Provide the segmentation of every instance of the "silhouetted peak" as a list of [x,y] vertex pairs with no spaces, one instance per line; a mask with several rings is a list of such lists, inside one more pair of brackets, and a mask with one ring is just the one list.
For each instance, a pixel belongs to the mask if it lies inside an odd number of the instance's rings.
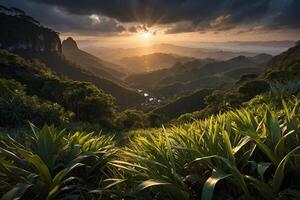
[[76,42],[72,37],[68,37],[67,39],[62,42],[63,48],[76,49],[78,49],[77,43]]

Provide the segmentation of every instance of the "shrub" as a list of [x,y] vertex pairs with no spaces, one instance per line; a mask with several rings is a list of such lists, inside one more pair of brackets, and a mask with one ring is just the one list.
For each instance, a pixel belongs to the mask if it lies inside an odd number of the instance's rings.
[[147,114],[146,114],[143,112],[138,110],[128,109],[124,111],[120,113],[119,113],[118,117],[116,121],[118,127],[122,130],[129,130],[134,129],[145,128],[149,126],[149,122]]
[[54,124],[58,126],[68,123],[72,118],[72,113],[68,112],[65,112],[63,107],[56,103],[52,103],[47,101],[44,101],[35,96],[31,97],[26,95],[24,86],[17,82],[12,80],[0,79],[0,91],[1,95],[0,100],[0,126],[5,127],[15,127],[24,125],[30,121],[40,126],[47,124]]
[[300,163],[298,158],[300,153],[299,138],[300,134],[299,127],[299,100],[291,99],[282,103],[282,108],[279,110],[270,103],[266,104],[261,104],[257,107],[246,108],[225,113],[205,120],[166,129],[157,129],[136,133],[137,137],[132,141],[121,155],[119,160],[113,161],[114,165],[119,169],[125,169],[125,174],[121,175],[130,187],[125,193],[128,188],[122,184],[123,193],[137,198],[176,199],[204,199],[238,199],[299,199],[299,184],[300,180],[299,171]]
[[242,85],[238,90],[238,92],[244,96],[244,98],[249,100],[250,99],[257,95],[264,93],[268,91],[269,91],[269,85],[266,81],[262,80],[255,80],[253,81],[249,81]]
[[[93,194],[88,191],[99,188],[103,182],[110,174],[108,162],[112,159],[116,151],[113,145],[112,138],[101,136],[95,136],[95,134],[76,133],[67,135],[62,131],[60,131],[52,126],[46,126],[39,130],[33,127],[33,132],[32,136],[28,135],[22,140],[9,137],[3,139],[0,143],[0,173],[1,183],[0,196],[4,199],[79,199],[79,197],[88,199],[93,198]],[[100,196],[104,197],[104,191],[103,189]],[[26,147],[22,144],[26,143]],[[98,189],[97,193],[100,193]]]
[[115,104],[115,99],[110,95],[108,95],[91,83],[86,82],[74,81],[64,78],[59,77],[56,75],[42,63],[36,60],[25,60],[19,56],[0,49],[0,73],[2,78],[9,79],[13,79],[23,85],[27,85],[26,92],[27,96],[36,96],[40,99],[49,101],[61,105],[67,110],[72,111],[75,115],[77,121],[83,121],[93,123],[102,123],[103,126],[111,126],[110,123],[115,116],[116,109]]

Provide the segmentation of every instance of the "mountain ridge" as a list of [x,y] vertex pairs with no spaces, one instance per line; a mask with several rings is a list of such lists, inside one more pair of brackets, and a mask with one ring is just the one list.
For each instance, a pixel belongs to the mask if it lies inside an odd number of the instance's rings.
[[109,67],[116,64],[109,63],[99,58],[89,54],[87,52],[80,50],[76,42],[72,37],[69,37],[65,40],[63,40],[62,45],[62,51],[65,57],[70,60],[78,64],[83,66],[87,69],[92,72],[96,75],[101,77],[116,80],[120,80],[118,79],[122,77],[126,74]]

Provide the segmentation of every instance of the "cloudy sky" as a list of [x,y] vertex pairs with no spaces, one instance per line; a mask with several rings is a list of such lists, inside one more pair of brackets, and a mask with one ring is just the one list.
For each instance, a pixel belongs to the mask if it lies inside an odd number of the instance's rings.
[[45,25],[50,27],[61,33],[62,38],[72,36],[80,40],[104,40],[112,42],[122,42],[132,43],[139,38],[140,42],[148,40],[160,42],[172,42],[176,41],[199,42],[251,41],[284,40],[298,40],[300,33],[300,0],[0,0],[0,4],[6,6],[11,6],[19,8]]

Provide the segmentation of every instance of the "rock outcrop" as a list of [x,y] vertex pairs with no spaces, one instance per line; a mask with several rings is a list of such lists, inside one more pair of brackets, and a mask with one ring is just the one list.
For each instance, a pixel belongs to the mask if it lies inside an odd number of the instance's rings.
[[42,53],[48,53],[48,52],[60,54],[62,53],[61,41],[57,33],[49,29],[42,26],[31,18],[23,15],[11,15],[6,13],[0,12],[0,25],[1,29],[0,36],[0,48],[6,49],[12,52],[24,51],[28,51]]

